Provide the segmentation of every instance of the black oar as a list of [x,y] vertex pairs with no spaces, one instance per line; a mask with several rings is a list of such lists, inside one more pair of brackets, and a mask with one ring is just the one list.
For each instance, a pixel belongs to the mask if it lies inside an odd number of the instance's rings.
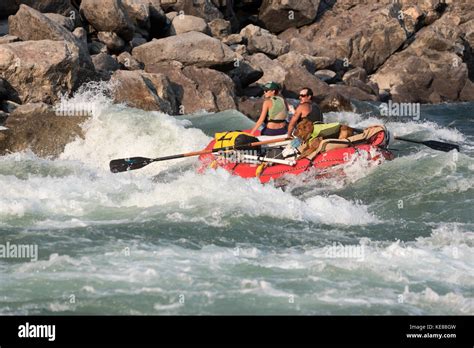
[[455,144],[448,143],[430,140],[426,141],[418,141],[410,139],[399,137],[393,137],[397,140],[409,142],[418,144],[422,144],[435,150],[447,152],[454,150],[460,151],[460,149],[459,145]]
[[[459,145],[455,144],[448,143],[430,140],[426,141],[419,141],[395,136],[394,139],[418,144],[421,144],[431,148],[435,150],[441,151],[448,152],[452,150],[456,150],[460,153],[460,149]],[[354,128],[352,129],[358,132],[362,132],[365,130],[361,129]]]
[[250,146],[251,147],[268,144],[275,143],[283,141],[288,140],[288,138],[281,138],[277,139],[251,143],[228,147],[212,149],[186,153],[175,155],[156,158],[152,159],[143,157],[134,157],[122,159],[115,159],[110,162],[110,168],[111,172],[116,173],[128,171],[142,168],[151,163],[155,162],[168,160],[187,157],[195,156],[223,151],[228,151]]

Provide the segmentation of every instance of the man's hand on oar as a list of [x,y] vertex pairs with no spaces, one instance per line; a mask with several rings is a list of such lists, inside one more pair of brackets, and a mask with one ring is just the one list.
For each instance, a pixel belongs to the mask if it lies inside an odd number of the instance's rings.
[[251,146],[251,147],[274,143],[289,140],[289,138],[279,138],[276,139],[233,146],[229,147],[219,148],[186,153],[175,155],[156,158],[152,159],[143,157],[135,157],[120,159],[115,159],[110,162],[110,168],[111,172],[116,173],[128,171],[142,168],[153,162],[163,161],[173,159],[195,156],[223,151],[228,151]]

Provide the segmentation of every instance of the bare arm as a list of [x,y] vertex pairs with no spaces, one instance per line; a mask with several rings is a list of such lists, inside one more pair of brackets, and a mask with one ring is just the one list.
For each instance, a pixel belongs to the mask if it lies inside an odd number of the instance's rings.
[[291,136],[294,129],[296,125],[302,114],[302,108],[299,106],[298,106],[289,124],[288,129],[288,136]]
[[256,131],[263,123],[264,122],[269,109],[270,109],[271,105],[271,101],[269,100],[265,100],[262,106],[262,110],[258,120],[255,125],[252,129],[250,133],[252,136]]

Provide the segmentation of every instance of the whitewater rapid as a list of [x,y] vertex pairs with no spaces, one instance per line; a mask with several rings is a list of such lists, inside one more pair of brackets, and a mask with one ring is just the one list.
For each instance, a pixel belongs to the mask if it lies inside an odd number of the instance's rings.
[[[148,112],[111,103],[104,86],[100,85],[77,93],[68,103],[94,103],[94,115],[83,125],[85,136],[69,144],[57,159],[40,159],[29,151],[0,157],[0,243],[33,243],[39,246],[39,261],[0,260],[0,314],[42,314],[49,313],[104,314],[474,314],[474,226],[472,215],[474,184],[473,135],[464,124],[469,121],[451,116],[461,126],[453,127],[432,117],[418,122],[387,122],[390,131],[396,135],[461,143],[462,153],[441,153],[414,145],[394,143],[400,157],[377,168],[360,161],[344,168],[348,179],[332,178],[308,185],[298,178],[290,182],[286,190],[233,176],[222,170],[210,170],[198,175],[196,158],[154,163],[142,169],[118,174],[109,173],[108,164],[111,159],[135,156],[156,157],[203,149],[211,138],[212,132],[229,126],[247,128],[249,120],[230,111],[215,115],[190,115],[178,118],[157,112]],[[356,113],[326,113],[327,121],[342,120],[353,126],[362,127],[380,123],[381,119]],[[330,252],[342,246],[358,247],[364,257],[334,257]],[[72,293],[78,301],[69,301]]]

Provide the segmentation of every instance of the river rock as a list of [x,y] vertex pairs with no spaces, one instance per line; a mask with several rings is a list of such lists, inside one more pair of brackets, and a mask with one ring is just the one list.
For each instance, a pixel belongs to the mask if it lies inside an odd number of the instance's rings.
[[133,38],[134,30],[134,26],[123,5],[121,0],[82,0],[80,10],[89,23],[98,31],[107,32],[115,32],[125,40],[129,41]]
[[283,65],[277,60],[272,60],[266,55],[262,53],[257,53],[247,57],[247,59],[252,65],[259,69],[263,71],[263,76],[256,83],[263,84],[273,81],[282,84],[285,80],[287,71]]
[[250,24],[241,30],[240,35],[247,40],[247,48],[250,54],[261,52],[266,54],[271,57],[277,57],[288,52],[289,50],[289,45],[285,42],[274,35],[267,30],[261,28],[252,24]]
[[58,93],[71,93],[85,81],[94,77],[94,70],[93,65],[91,70],[87,69],[88,65],[81,61],[81,55],[77,46],[67,41],[60,41],[43,40],[39,41],[29,41],[0,45],[0,77],[6,80],[12,87],[21,102],[45,102],[51,104],[58,100]]
[[236,54],[227,46],[223,44],[218,40],[199,32],[189,32],[183,34],[153,41],[133,49],[132,55],[139,61],[144,63],[147,71],[157,64],[169,61],[178,61],[186,65],[192,65],[200,67],[209,67],[232,68],[234,62],[237,58]]
[[173,61],[154,65],[151,72],[163,73],[169,78],[171,82],[179,103],[178,110],[179,114],[185,114],[198,112],[204,110],[211,112],[223,111],[236,108],[235,97],[235,85],[231,78],[225,74],[221,72],[207,68],[201,68],[194,66],[184,66],[181,62]]
[[223,19],[218,18],[208,23],[212,36],[221,40],[225,37],[227,37],[232,34],[231,25],[232,24],[228,21]]
[[255,121],[257,121],[260,115],[262,108],[263,102],[263,98],[259,98],[239,97],[237,103],[237,109],[243,114]]
[[401,48],[407,39],[407,34],[397,18],[397,11],[393,4],[389,5],[381,3],[359,2],[355,6],[353,1],[347,9],[341,10],[342,3],[337,2],[335,7],[340,11],[333,15],[326,15],[318,22],[301,29],[301,37],[311,42],[316,50],[315,54],[335,58],[343,62],[348,68],[357,66],[363,68],[370,74],[377,70],[391,55]]
[[314,73],[314,76],[327,83],[331,83],[335,82],[337,74],[334,71],[326,69],[322,69],[324,70],[319,70]]
[[372,89],[365,91],[357,87],[337,84],[329,86],[331,91],[335,91],[336,93],[341,95],[350,100],[373,101],[379,101],[378,95],[375,95],[375,93]]
[[[57,22],[57,15],[48,16],[26,5],[21,5],[17,13],[9,18],[9,24],[10,34],[19,37],[22,41],[37,40],[43,40],[48,39],[57,41],[60,40],[66,40],[70,42],[75,43],[81,46],[81,44],[73,34],[61,24]],[[65,22],[68,20],[62,16]],[[49,17],[56,18],[54,20]],[[30,25],[25,25],[26,22]]]
[[316,17],[318,10],[320,0],[290,0],[280,1],[264,0],[260,8],[259,18],[265,25],[267,29],[274,33],[279,33],[291,27],[299,27],[312,22]]
[[82,27],[77,27],[79,28],[74,29],[73,34],[84,46],[85,47],[87,47],[87,34],[86,30]]
[[170,33],[172,35],[177,35],[189,32],[196,31],[194,32],[210,33],[209,28],[204,19],[195,16],[187,15],[175,15],[171,22]]
[[17,3],[26,5],[40,12],[45,13],[55,13],[63,15],[69,15],[71,10],[75,9],[74,8],[70,0],[16,0]]
[[88,48],[91,55],[102,53],[102,52],[107,53],[107,49],[106,45],[101,42],[93,40],[88,44]]
[[35,105],[23,105],[14,111],[8,118],[5,125],[9,130],[2,132],[0,139],[0,154],[5,154],[11,152],[20,152],[29,149],[38,156],[55,158],[63,152],[66,145],[78,137],[84,137],[81,124],[89,118],[76,116],[72,117],[57,116],[55,112],[41,104]]
[[142,64],[137,61],[131,54],[127,52],[122,52],[117,58],[118,61],[124,69],[129,70],[142,70],[143,68]]
[[71,18],[55,13],[45,13],[44,15],[53,21],[59,24],[64,27],[69,31],[73,31],[75,27],[75,23]]
[[233,69],[228,73],[231,78],[235,81],[238,86],[242,89],[259,80],[263,75],[263,71],[258,67],[252,65],[249,61],[245,60],[239,61],[238,66]]
[[113,32],[99,32],[97,36],[98,40],[104,44],[105,44],[108,50],[112,52],[122,52],[125,48],[126,43],[125,42],[122,38],[115,33]]
[[469,56],[462,56],[467,53],[464,36],[459,26],[461,20],[459,16],[448,13],[433,24],[420,30],[416,36],[416,40],[406,49],[391,56],[377,72],[371,76],[371,80],[377,83],[381,89],[390,91],[394,101],[401,102],[440,103],[442,102],[458,100],[469,79]]
[[187,0],[167,0],[161,2],[161,6],[166,12],[175,11],[183,14],[190,15],[202,18],[208,23],[215,19],[219,18],[223,18],[223,15],[218,9],[215,5],[212,0],[195,0],[191,1]]
[[338,93],[334,90],[326,95],[319,105],[320,108],[323,113],[332,112],[353,111],[353,107],[350,100],[346,97]]
[[10,35],[6,35],[4,36],[0,36],[0,45],[5,44],[11,43],[13,42],[17,42],[21,40],[16,36]]
[[111,81],[117,85],[114,96],[116,102],[128,104],[130,106],[150,111],[154,110],[164,112],[170,114],[175,114],[177,110],[176,107],[176,96],[168,78],[165,75],[156,73],[157,74],[146,73],[142,71],[130,71],[118,70],[112,76]]
[[355,68],[350,70],[345,73],[343,77],[343,81],[348,84],[352,81],[354,80],[358,80],[363,82],[367,82],[367,73],[364,68],[357,67]]
[[243,43],[244,38],[239,34],[231,34],[221,39],[221,41],[225,44],[230,46],[239,44]]
[[106,53],[102,53],[92,56],[93,63],[96,70],[96,71],[108,74],[109,73],[113,72],[120,69],[120,65],[115,58]]
[[328,84],[318,78],[314,75],[309,72],[305,67],[301,66],[295,66],[286,74],[284,82],[285,90],[286,88],[285,95],[287,97],[294,98],[298,98],[300,90],[304,87],[308,87],[312,89],[314,94],[314,99],[317,103],[324,98],[328,94],[329,90]]
[[123,6],[129,17],[136,28],[142,28],[146,30],[150,29],[150,0],[122,0]]

